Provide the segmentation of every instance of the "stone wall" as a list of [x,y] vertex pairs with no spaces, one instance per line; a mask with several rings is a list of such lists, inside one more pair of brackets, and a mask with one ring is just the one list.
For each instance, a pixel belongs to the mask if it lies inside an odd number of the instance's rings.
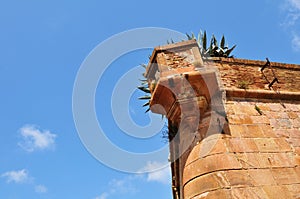
[[[225,102],[226,113],[230,130],[228,134],[217,133],[206,137],[193,148],[185,164],[183,175],[183,186],[184,198],[271,198],[300,198],[300,104],[300,65],[277,63],[272,62],[261,71],[267,61],[259,61],[239,59],[211,58],[203,62],[206,67],[214,67],[218,69],[219,76],[223,85],[223,89],[227,91]],[[270,83],[275,77],[279,80],[269,87]]]
[[205,65],[209,67],[218,67],[223,82],[225,87],[230,88],[242,88],[242,86],[246,86],[247,89],[260,90],[269,90],[268,84],[274,79],[274,74],[275,74],[279,82],[274,83],[273,88],[276,90],[288,91],[292,92],[297,91],[299,92],[300,84],[300,75],[297,75],[300,71],[299,65],[291,64],[286,64],[274,62],[270,62],[270,66],[266,66],[262,72],[261,69],[266,63],[266,61],[260,61],[240,59],[228,58],[211,58],[205,61]]
[[[174,199],[223,198],[227,199],[236,198],[267,198],[271,199],[280,198],[300,198],[300,65],[229,58],[207,58],[202,60],[196,41],[188,41],[155,48],[145,74],[150,86],[155,81],[156,88],[151,89],[152,98],[150,104],[152,112],[166,115],[169,121],[169,128],[172,133],[170,140],[170,154],[172,173],[172,190]],[[176,156],[182,152],[181,157]],[[175,133],[172,129],[178,129]]]
[[[300,101],[292,101],[276,102],[268,100],[229,99],[226,103],[226,111],[228,116],[230,131],[230,135],[218,134],[204,138],[199,144],[195,146],[190,154],[185,166],[183,179],[184,187],[184,198],[300,198],[300,152],[299,148],[300,144]],[[205,150],[213,146],[209,151]]]

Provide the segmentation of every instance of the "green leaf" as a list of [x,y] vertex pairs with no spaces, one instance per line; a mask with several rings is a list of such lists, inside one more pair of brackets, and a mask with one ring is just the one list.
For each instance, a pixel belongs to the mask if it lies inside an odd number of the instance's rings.
[[202,46],[205,52],[206,50],[207,52],[207,39],[206,32],[205,30],[202,38]]
[[195,39],[195,36],[193,32],[192,33],[192,39]]
[[214,45],[213,46],[212,50],[214,51],[218,51],[219,47]]
[[140,90],[145,92],[146,93],[151,93],[149,88],[143,86],[139,86],[138,89],[140,89]]
[[143,80],[139,79],[140,82],[141,80],[141,85],[145,86],[149,83],[148,82],[147,80]]
[[225,45],[225,38],[223,34],[220,44],[220,48],[223,49],[224,49]]
[[188,40],[192,40],[193,39],[192,36],[190,36],[187,32],[186,35],[188,39]]
[[147,95],[146,96],[142,96],[137,99],[143,100],[147,100],[151,99],[151,96]]
[[[228,45],[226,44],[226,40],[224,35],[223,34],[219,44],[218,46],[218,41],[215,36],[216,35],[212,35],[210,42],[207,38],[207,33],[205,30],[202,34],[201,30],[200,30],[196,38],[195,34],[193,32],[190,34],[186,33],[187,39],[189,40],[193,40],[194,38],[197,42],[200,49],[201,56],[204,57],[212,56],[213,57],[234,57],[230,55],[234,49],[235,49],[236,45],[229,49]],[[169,40],[168,43],[170,43]]]
[[201,30],[198,34],[197,41],[198,46],[201,47],[201,39],[202,35]]
[[150,105],[150,101],[146,102],[143,106],[144,107]]
[[212,35],[212,39],[211,42],[214,46],[218,46],[217,43],[217,41],[214,35]]
[[219,55],[220,57],[224,57],[225,51],[224,49],[220,48],[219,49]]
[[226,51],[225,54],[226,57],[229,57],[231,52],[235,49],[236,45],[234,45],[234,46]]

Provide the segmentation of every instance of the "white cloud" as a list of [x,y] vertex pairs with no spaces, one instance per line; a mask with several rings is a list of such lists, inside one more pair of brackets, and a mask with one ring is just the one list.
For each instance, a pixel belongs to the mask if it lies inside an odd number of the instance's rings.
[[108,184],[108,191],[104,192],[100,195],[94,198],[95,199],[106,199],[111,197],[114,198],[116,198],[112,196],[119,195],[127,195],[131,194],[132,195],[138,192],[138,189],[135,187],[134,182],[136,182],[137,179],[140,178],[140,175],[136,175],[132,176],[129,176],[123,179],[115,179],[111,180]]
[[296,34],[294,34],[293,37],[292,42],[292,46],[295,51],[300,51],[300,36]]
[[35,192],[38,193],[44,193],[48,192],[48,190],[46,186],[42,185],[35,185],[34,178],[30,176],[28,171],[25,169],[21,169],[23,170],[16,170],[10,171],[3,173],[0,177],[4,178],[6,181],[6,183],[26,184],[29,184],[34,187]]
[[55,139],[57,135],[50,132],[51,131],[46,130],[40,131],[36,126],[32,125],[24,125],[20,130],[21,135],[23,139],[22,141],[18,143],[18,145],[28,152],[32,152],[36,150],[53,149],[54,149],[55,143]]
[[[171,174],[170,167],[169,165],[164,167],[165,166],[161,163],[155,162],[148,162],[145,168],[144,169],[148,171],[154,170],[156,171],[150,172],[147,175],[147,181],[154,181],[159,182],[165,184],[170,184],[171,182]],[[157,168],[162,168],[158,170],[157,169]]]
[[171,183],[171,179],[170,170],[169,168],[164,168],[164,169],[154,172],[148,174],[148,176],[147,180],[150,181],[155,181],[160,182],[165,184],[169,184]]
[[293,9],[295,9],[300,10],[300,0],[288,0],[288,2]]
[[170,165],[168,164],[156,162],[148,162],[145,167],[141,169],[137,172],[139,174],[128,176],[122,179],[114,179],[109,182],[108,185],[107,191],[104,192],[100,195],[94,198],[95,199],[100,199],[117,198],[114,196],[119,195],[123,195],[134,194],[138,192],[139,191],[136,187],[137,182],[138,183],[144,182],[155,182],[170,186],[171,182],[171,174]]
[[27,170],[25,169],[21,169],[23,170],[13,171],[9,171],[2,174],[1,177],[6,178],[6,182],[8,183],[12,182],[17,183],[26,183],[30,181],[30,178]]
[[105,192],[106,193],[102,193],[99,197],[98,195],[96,198],[93,199],[108,199],[106,198],[110,195],[109,194]]
[[40,193],[46,193],[48,191],[47,187],[46,187],[43,185],[36,185],[35,188],[35,192]]
[[285,28],[294,27],[299,20],[300,16],[300,0],[285,0],[281,8],[284,13],[285,17],[284,21],[280,24]]
[[281,25],[285,27],[289,27],[294,26],[300,17],[300,13],[291,12],[289,13],[288,13],[285,20]]
[[299,34],[296,34],[294,33],[299,31],[300,23],[300,0],[285,0],[282,5],[281,8],[285,16],[285,18],[281,24],[281,25],[285,30],[289,32],[292,39],[291,41],[292,49],[295,51],[300,51],[300,39]]
[[128,193],[132,194],[137,192],[137,191],[136,187],[132,184],[133,179],[135,179],[136,178],[131,176],[124,179],[120,180],[113,179],[109,184],[110,188],[110,193],[115,193],[128,194]]

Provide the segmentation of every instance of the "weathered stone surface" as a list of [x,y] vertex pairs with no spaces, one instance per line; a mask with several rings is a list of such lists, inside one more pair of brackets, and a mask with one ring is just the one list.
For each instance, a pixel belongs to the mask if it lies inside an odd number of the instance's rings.
[[275,185],[276,183],[274,179],[270,169],[250,169],[248,170],[250,178],[252,178],[253,182],[254,182],[254,186],[271,185]]
[[[231,198],[264,198],[268,199],[279,198],[300,198],[300,65],[278,63],[272,62],[265,69],[261,70],[266,62],[250,60],[227,58],[206,58],[202,60],[196,41],[188,41],[155,48],[145,75],[150,83],[157,82],[157,87],[151,90],[152,94],[151,110],[158,113],[166,114],[171,124],[175,125],[180,131],[179,138],[170,145],[171,158],[186,145],[188,150],[172,165],[173,186],[177,188],[173,190],[174,199],[176,194],[180,193],[177,197],[186,199],[215,198]],[[201,118],[195,125],[191,124],[195,120],[190,120],[182,126],[178,126],[186,117],[197,118],[195,112],[200,112]],[[276,77],[280,80],[269,88],[271,81]],[[162,104],[164,109],[154,107],[154,102]],[[193,126],[198,126],[198,130],[191,130]]]

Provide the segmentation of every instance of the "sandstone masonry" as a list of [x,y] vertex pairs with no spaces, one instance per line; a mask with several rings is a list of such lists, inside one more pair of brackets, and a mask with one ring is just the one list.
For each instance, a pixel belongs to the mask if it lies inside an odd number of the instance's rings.
[[150,106],[152,112],[166,115],[169,123],[170,158],[172,173],[172,190],[174,199],[227,198],[300,198],[300,65],[229,58],[208,58],[202,59],[196,42],[192,40],[155,48],[145,74],[148,80],[152,95]]

